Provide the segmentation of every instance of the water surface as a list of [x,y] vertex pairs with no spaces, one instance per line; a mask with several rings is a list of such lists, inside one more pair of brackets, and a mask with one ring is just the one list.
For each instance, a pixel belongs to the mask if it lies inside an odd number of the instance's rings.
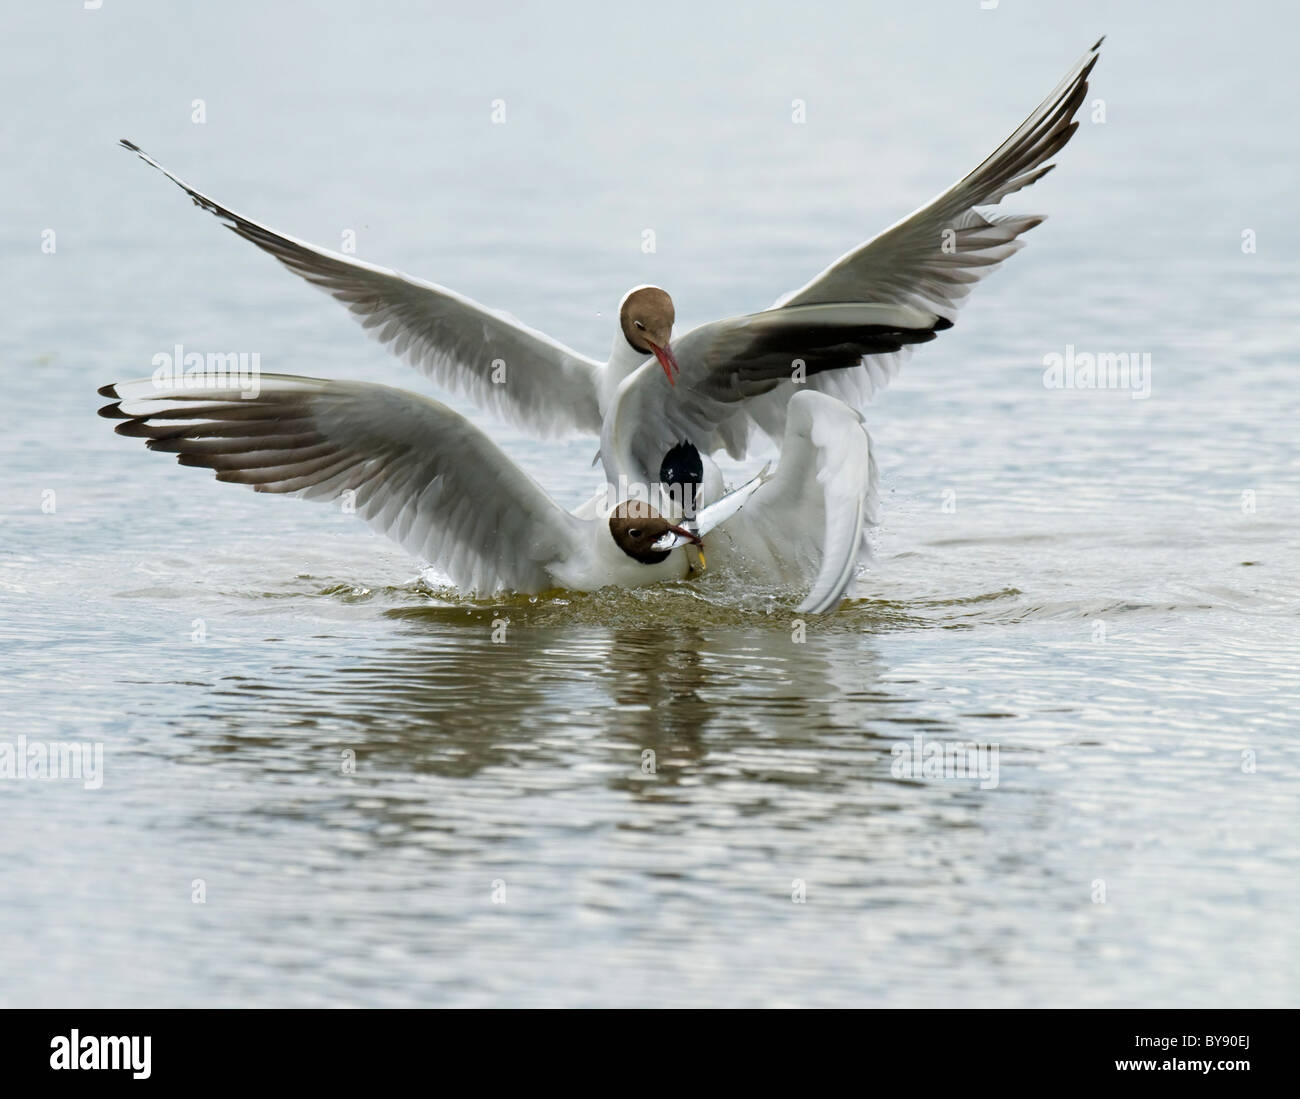
[[[0,1003],[15,1005],[799,1004],[804,1005],[1275,1005],[1296,1003],[1300,671],[1300,392],[1295,383],[1300,231],[1290,213],[1300,162],[1287,109],[1295,99],[1294,16],[1282,6],[1100,5],[1054,14],[977,6],[753,6],[736,18],[666,6],[653,65],[625,56],[635,19],[595,5],[571,17],[340,5],[271,8],[240,2],[191,10],[164,3],[13,12],[1,50],[5,100],[22,106],[7,128],[2,233],[6,428],[0,578],[0,699],[6,738],[103,743],[104,783],[1,782]],[[1051,214],[1024,252],[977,290],[958,327],[921,351],[870,412],[885,504],[872,567],[839,614],[799,625],[790,601],[709,583],[549,599],[460,600],[347,515],[222,485],[112,434],[95,387],[150,372],[152,355],[172,347],[259,352],[264,369],[432,388],[365,338],[344,311],[220,228],[113,143],[124,135],[235,208],[332,248],[352,229],[361,255],[453,286],[601,356],[621,291],[650,280],[673,291],[683,325],[761,307],[976,164],[1103,30],[1111,34],[1095,83],[1106,121],[1087,118],[1054,174],[1008,205]],[[1044,388],[1044,357],[1067,349],[1151,355],[1150,396]],[[593,491],[592,440],[540,443],[479,417],[506,449],[571,506]],[[997,783],[896,774],[900,750],[925,743],[997,746]]]

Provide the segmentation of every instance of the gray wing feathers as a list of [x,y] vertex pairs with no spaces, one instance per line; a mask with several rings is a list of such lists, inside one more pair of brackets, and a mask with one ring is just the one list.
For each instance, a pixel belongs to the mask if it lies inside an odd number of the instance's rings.
[[220,384],[158,388],[150,378],[106,387],[100,392],[117,399],[100,413],[121,420],[118,433],[147,439],[149,448],[177,454],[180,464],[213,469],[219,480],[248,485],[257,490],[337,503],[418,557],[439,566],[464,590],[488,593],[503,589],[532,593],[553,586],[550,568],[579,548],[581,523],[565,511],[470,422],[437,402],[380,385],[263,374],[257,397],[244,400],[235,386]]
[[527,328],[504,312],[491,310],[446,288],[317,247],[265,227],[225,207],[190,186],[125,139],[120,143],[182,188],[197,205],[218,217],[229,229],[279,260],[285,267],[343,303],[373,337],[437,383],[464,394],[481,407],[544,438],[578,432],[597,434],[601,428],[596,386],[598,364],[533,329]]

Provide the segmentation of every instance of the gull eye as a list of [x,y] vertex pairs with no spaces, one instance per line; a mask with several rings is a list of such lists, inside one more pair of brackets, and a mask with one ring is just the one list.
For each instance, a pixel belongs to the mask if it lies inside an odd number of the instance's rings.
[[629,537],[636,538],[640,537],[642,532],[638,529],[633,529],[629,530]]
[[639,321],[634,321],[634,327],[638,330],[645,331],[645,327],[643,323]]

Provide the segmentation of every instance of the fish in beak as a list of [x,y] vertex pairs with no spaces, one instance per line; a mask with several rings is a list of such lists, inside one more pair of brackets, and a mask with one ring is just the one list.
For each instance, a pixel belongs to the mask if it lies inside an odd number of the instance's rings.
[[653,543],[652,549],[656,551],[665,551],[674,549],[681,546],[690,544],[698,546],[702,544],[699,536],[686,528],[675,525],[670,525],[666,533]]

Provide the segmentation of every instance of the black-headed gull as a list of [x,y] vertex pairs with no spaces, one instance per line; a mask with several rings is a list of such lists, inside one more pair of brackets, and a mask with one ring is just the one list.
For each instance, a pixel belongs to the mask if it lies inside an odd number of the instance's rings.
[[[858,409],[896,373],[909,347],[950,326],[972,286],[1024,245],[1019,237],[1044,219],[1033,215],[992,216],[979,212],[1041,178],[1053,166],[1047,163],[1072,137],[1101,43],[1100,39],[1024,122],[978,167],[926,205],[851,251],[766,311],[703,324],[673,341],[674,308],[670,296],[658,287],[638,287],[623,296],[610,357],[603,364],[454,291],[288,237],[237,214],[186,184],[128,141],[121,143],[165,174],[227,226],[345,304],[370,333],[433,380],[524,429],[543,436],[601,433],[620,387],[631,378],[639,391],[623,398],[637,409],[637,435],[626,456],[643,469],[653,470],[669,448],[686,439],[707,455],[721,449],[740,459],[760,434],[780,442],[789,399],[801,389],[831,393]],[[674,386],[640,366],[655,359]]]
[[874,465],[860,415],[835,398],[808,390],[792,397],[779,465],[698,512],[688,528],[644,499],[617,499],[592,515],[567,512],[469,420],[434,400],[378,384],[263,374],[255,397],[236,381],[185,378],[169,389],[151,377],[103,387],[99,392],[114,399],[100,414],[122,420],[118,433],[145,438],[150,449],[177,454],[180,464],[213,469],[220,480],[314,500],[343,501],[372,527],[445,572],[462,591],[479,594],[636,587],[689,576],[694,564],[686,548],[704,541],[723,567],[737,567],[747,582],[807,590],[798,611],[815,614],[838,606],[855,575],[873,496]]

